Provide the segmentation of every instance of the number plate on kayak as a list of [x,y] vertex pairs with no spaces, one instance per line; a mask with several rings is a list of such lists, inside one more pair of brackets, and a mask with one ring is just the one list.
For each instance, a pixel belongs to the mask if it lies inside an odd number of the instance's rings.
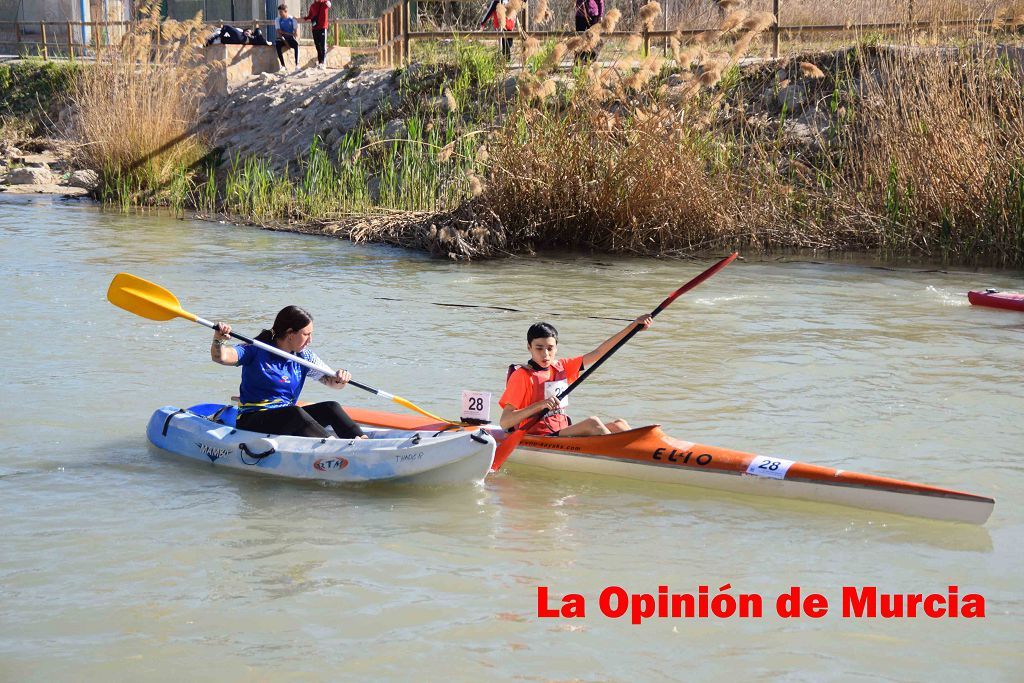
[[461,412],[460,417],[464,419],[469,418],[485,422],[490,422],[491,392],[481,392],[465,390],[462,391]]
[[747,474],[764,477],[779,479],[784,479],[788,470],[795,461],[777,458],[772,458],[764,456],[757,456],[751,462],[746,471]]

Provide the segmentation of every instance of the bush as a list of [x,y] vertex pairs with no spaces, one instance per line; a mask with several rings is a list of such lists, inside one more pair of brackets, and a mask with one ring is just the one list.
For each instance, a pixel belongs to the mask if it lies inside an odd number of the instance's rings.
[[34,134],[43,134],[50,123],[56,120],[62,107],[66,104],[78,75],[84,70],[81,64],[74,62],[44,61],[40,59],[32,59],[10,64],[0,64],[0,118],[14,118],[27,122],[32,128]]

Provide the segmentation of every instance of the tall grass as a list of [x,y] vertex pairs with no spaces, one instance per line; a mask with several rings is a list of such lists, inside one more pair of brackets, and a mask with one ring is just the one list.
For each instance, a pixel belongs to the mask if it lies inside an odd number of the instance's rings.
[[837,149],[848,164],[836,170],[839,198],[850,207],[843,219],[848,222],[875,225],[882,229],[881,248],[903,252],[937,252],[960,261],[979,253],[992,253],[1001,261],[1011,263],[1024,260],[1019,248],[1024,230],[1021,220],[1020,168],[1024,153],[1024,80],[1019,63],[1011,63],[991,49],[960,50],[944,58],[908,51],[865,51],[860,54],[861,89],[857,114]]
[[158,2],[147,2],[139,11],[142,19],[117,47],[101,52],[94,65],[81,71],[72,96],[78,113],[72,134],[79,143],[76,154],[77,164],[100,171],[102,195],[115,204],[127,204],[148,201],[165,191],[167,185],[182,169],[195,163],[206,153],[203,143],[195,137],[193,128],[206,67],[196,60],[196,48],[205,32],[200,16],[185,22],[161,21]]
[[[729,245],[763,248],[870,249],[889,257],[915,255],[958,261],[1024,265],[1024,176],[1024,82],[1021,65],[1006,58],[987,40],[945,50],[862,46],[836,54],[742,70],[735,67],[756,34],[771,25],[771,17],[743,9],[721,16],[719,29],[690,40],[672,39],[673,62],[635,50],[609,65],[579,66],[570,81],[534,60],[520,77],[520,103],[496,130],[480,202],[493,212],[513,249],[531,246],[574,247],[654,254]],[[600,32],[548,48],[550,54],[584,52],[600,41]],[[654,10],[639,21],[658,21]]]
[[[587,54],[599,45],[602,31],[613,30],[618,15],[610,13],[603,25],[549,49],[554,58],[520,76],[520,102],[495,133],[487,179],[479,201],[493,211],[508,232],[510,244],[592,248],[614,252],[657,253],[713,247],[732,239],[732,220],[721,220],[732,215],[736,202],[724,165],[731,154],[727,142],[714,136],[707,115],[718,107],[722,96],[711,92],[726,74],[734,78],[731,68],[743,53],[714,42],[726,32],[685,45],[674,41],[680,64],[669,87],[669,66],[662,57],[641,53],[641,40],[634,41],[633,53],[611,64],[579,65],[571,82],[554,74],[561,54]],[[756,16],[748,23],[733,21],[730,38],[747,42],[770,25],[770,16]],[[651,2],[638,17],[637,38],[641,27],[656,21],[660,7]]]
[[687,136],[674,136],[655,118],[617,123],[609,115],[586,100],[576,100],[555,115],[545,115],[527,107],[518,107],[494,137],[491,147],[495,165],[480,201],[497,214],[518,243],[537,242],[547,247],[590,248],[605,251],[651,253],[712,246],[717,234],[716,218],[724,203],[731,203],[722,180],[708,172],[709,160],[699,141]]
[[[191,207],[206,213],[220,213],[261,224],[288,222],[302,223],[328,221],[358,214],[373,214],[383,210],[406,211],[438,211],[454,209],[472,195],[467,177],[475,163],[478,147],[475,135],[458,135],[455,119],[449,119],[449,126],[424,126],[422,117],[409,116],[407,138],[385,139],[383,126],[352,131],[341,138],[333,155],[316,137],[304,157],[282,171],[275,171],[268,160],[258,157],[232,158],[228,163],[219,182],[215,168],[200,176],[182,175],[174,185],[175,206]],[[438,154],[447,147],[451,150],[450,158],[438,164]]]

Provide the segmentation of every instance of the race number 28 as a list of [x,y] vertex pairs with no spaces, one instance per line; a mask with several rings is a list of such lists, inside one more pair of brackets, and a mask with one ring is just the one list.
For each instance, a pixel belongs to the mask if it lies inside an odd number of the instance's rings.
[[746,471],[747,474],[769,478],[784,479],[788,470],[795,461],[778,458],[773,458],[765,456],[756,456],[751,462]]
[[461,417],[474,419],[489,422],[490,418],[491,392],[480,392],[465,390],[462,393],[462,404]]

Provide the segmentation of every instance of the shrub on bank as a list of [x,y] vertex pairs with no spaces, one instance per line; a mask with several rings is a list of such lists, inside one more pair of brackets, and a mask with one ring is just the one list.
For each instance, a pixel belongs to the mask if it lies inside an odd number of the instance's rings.
[[0,121],[4,120],[27,129],[28,134],[40,136],[46,134],[59,117],[59,112],[67,102],[76,78],[83,70],[81,63],[61,61],[46,61],[34,58],[0,65]]

